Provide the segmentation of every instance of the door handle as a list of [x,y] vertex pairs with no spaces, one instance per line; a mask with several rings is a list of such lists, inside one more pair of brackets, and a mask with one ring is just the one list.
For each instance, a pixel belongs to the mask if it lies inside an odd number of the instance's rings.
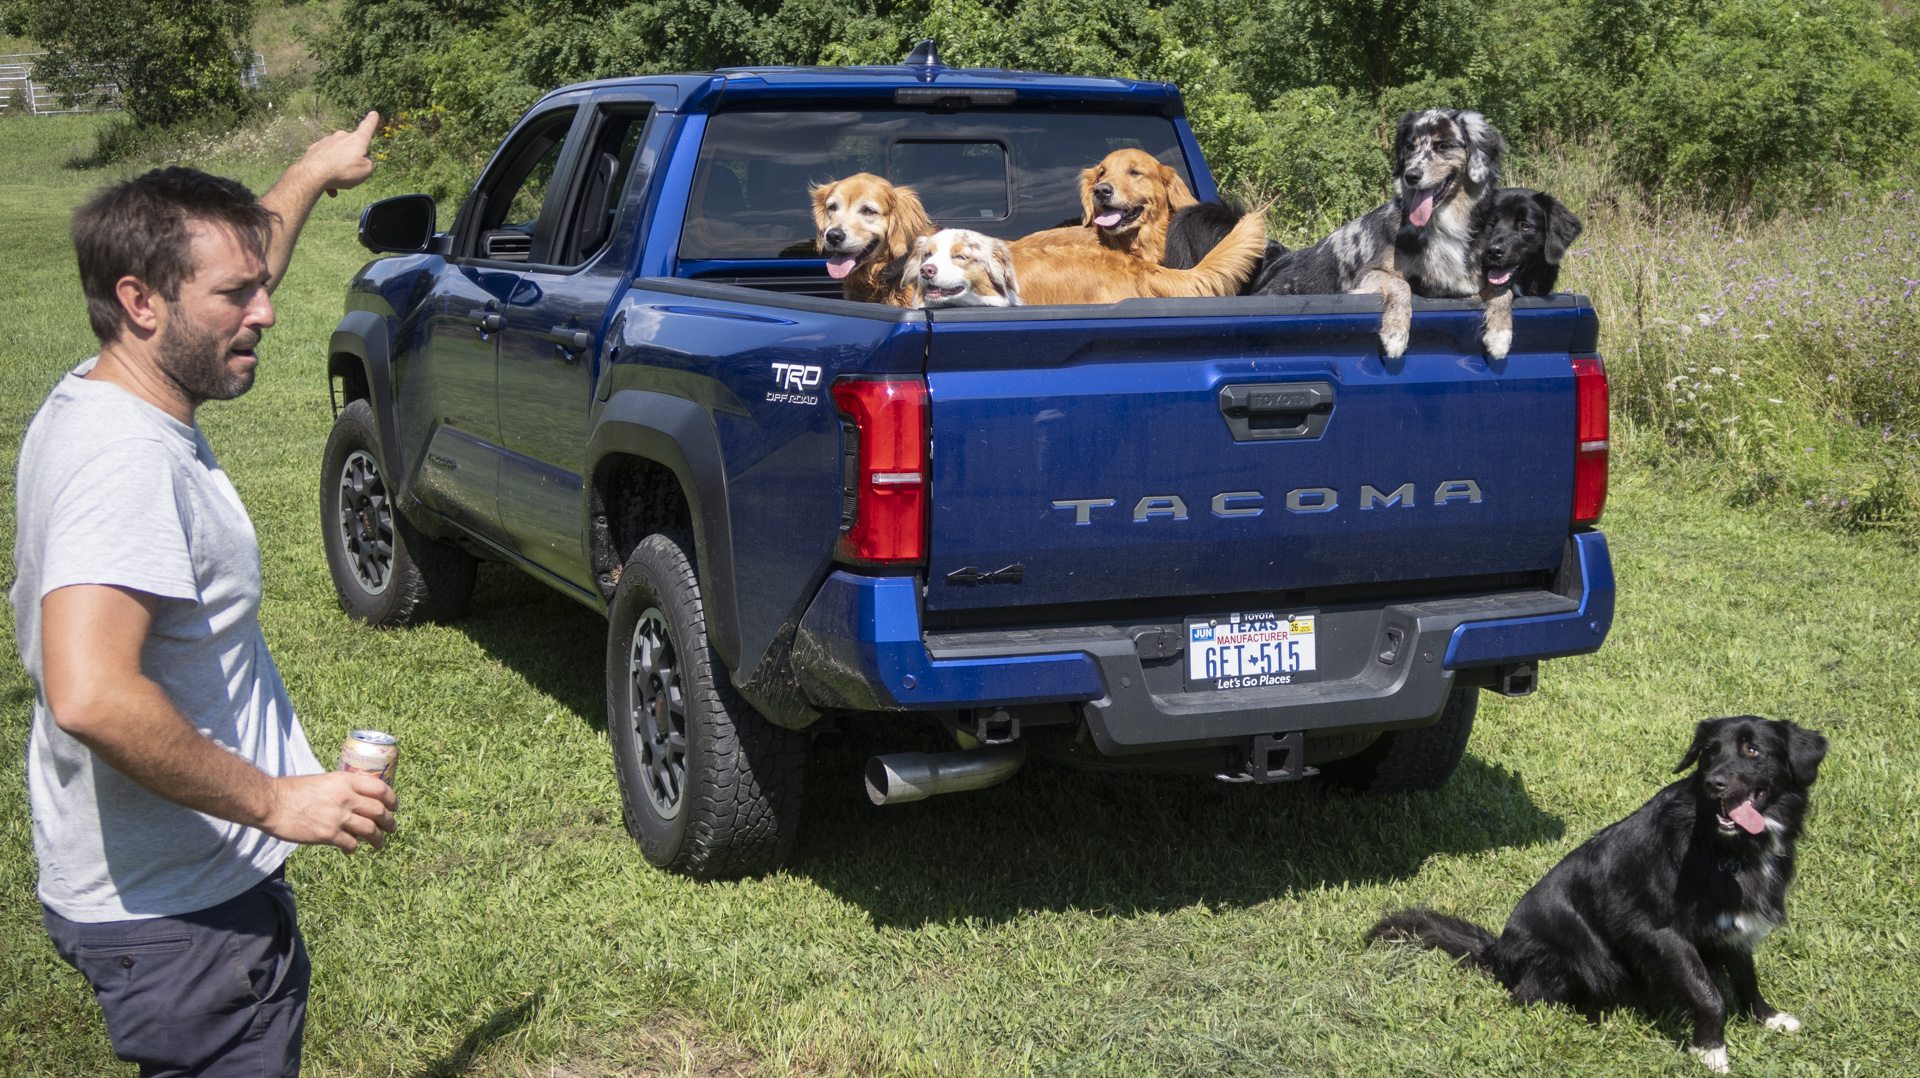
[[468,311],[466,318],[483,333],[497,332],[504,327],[504,316],[498,313],[479,308]]
[[578,354],[588,349],[592,343],[592,336],[588,331],[574,329],[564,326],[553,326],[548,333],[548,339],[554,343],[568,362],[572,362]]
[[1219,392],[1218,405],[1234,441],[1317,439],[1325,430],[1335,405],[1336,388],[1329,381],[1224,386]]

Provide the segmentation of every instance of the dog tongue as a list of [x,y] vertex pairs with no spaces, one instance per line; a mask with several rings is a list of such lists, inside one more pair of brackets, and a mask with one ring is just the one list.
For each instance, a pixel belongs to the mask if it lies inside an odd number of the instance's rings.
[[1430,194],[1422,199],[1412,210],[1409,214],[1409,221],[1417,227],[1424,227],[1430,218],[1433,208],[1433,196]]
[[1110,211],[1094,217],[1094,223],[1099,227],[1113,227],[1122,221],[1123,214],[1119,211]]
[[1728,817],[1749,833],[1757,835],[1765,829],[1765,819],[1753,806],[1751,800],[1747,800],[1728,813]]
[[1513,270],[1508,270],[1497,273],[1489,273],[1488,280],[1490,284],[1499,285],[1505,284],[1512,277]]
[[832,278],[838,280],[843,279],[849,275],[856,262],[855,257],[850,255],[838,255],[828,259],[826,265],[827,271]]

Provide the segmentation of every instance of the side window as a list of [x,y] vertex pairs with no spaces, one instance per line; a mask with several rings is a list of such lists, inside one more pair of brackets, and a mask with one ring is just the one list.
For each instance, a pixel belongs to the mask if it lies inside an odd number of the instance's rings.
[[474,254],[478,258],[511,262],[546,262],[556,229],[542,227],[541,219],[550,183],[561,159],[576,110],[570,107],[545,114],[528,126],[482,182]]
[[613,226],[630,186],[644,183],[646,178],[635,174],[634,164],[649,118],[651,105],[644,103],[606,105],[600,109],[586,154],[581,158],[569,225],[556,264],[572,266],[584,264],[606,247],[612,235]]

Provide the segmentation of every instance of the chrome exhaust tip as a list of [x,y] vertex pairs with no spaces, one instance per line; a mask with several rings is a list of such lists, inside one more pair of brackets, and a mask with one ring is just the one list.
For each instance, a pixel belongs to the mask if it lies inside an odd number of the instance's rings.
[[936,754],[920,753],[899,753],[872,757],[865,767],[865,785],[870,800],[877,806],[921,800],[934,795],[980,789],[998,784],[1012,777],[1024,764],[1026,749],[1019,741],[1010,744]]

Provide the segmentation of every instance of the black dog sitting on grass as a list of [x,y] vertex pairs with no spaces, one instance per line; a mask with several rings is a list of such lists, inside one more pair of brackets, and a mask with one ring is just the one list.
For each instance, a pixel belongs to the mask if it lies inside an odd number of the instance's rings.
[[1597,833],[1552,869],[1521,899],[1499,937],[1470,922],[1417,908],[1384,917],[1369,933],[1369,940],[1403,940],[1448,953],[1497,977],[1517,1002],[1567,1004],[1592,1019],[1614,1007],[1682,1006],[1692,1018],[1690,1050],[1717,1074],[1729,1070],[1724,1034],[1728,1010],[1713,975],[1721,972],[1731,985],[1741,1014],[1778,1031],[1797,1031],[1799,1020],[1770,1006],[1760,995],[1752,949],[1785,919],[1784,898],[1795,872],[1795,848],[1827,739],[1791,722],[1743,716],[1701,721],[1676,773],[1698,763],[1695,773],[1664,788],[1633,814]]

